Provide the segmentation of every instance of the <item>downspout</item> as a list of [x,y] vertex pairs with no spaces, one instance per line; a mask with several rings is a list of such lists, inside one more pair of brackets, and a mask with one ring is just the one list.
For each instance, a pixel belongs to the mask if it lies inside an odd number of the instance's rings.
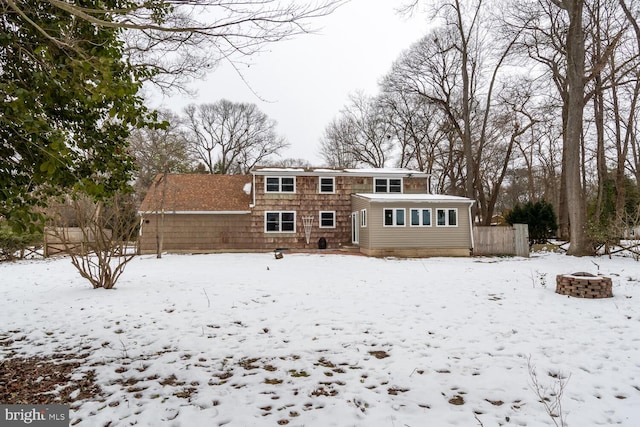
[[473,254],[473,250],[475,246],[474,239],[473,229],[473,225],[474,221],[472,217],[472,206],[475,202],[476,201],[472,201],[469,205],[468,209],[469,213],[469,228],[471,240],[471,255]]
[[250,208],[254,208],[256,203],[256,191],[255,184],[256,182],[255,173],[252,173],[252,201],[253,201],[251,205],[250,204]]

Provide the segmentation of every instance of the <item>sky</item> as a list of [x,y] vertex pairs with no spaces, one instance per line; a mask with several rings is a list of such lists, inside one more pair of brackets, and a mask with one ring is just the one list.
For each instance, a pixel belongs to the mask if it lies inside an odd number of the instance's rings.
[[352,0],[330,15],[313,21],[311,25],[319,30],[317,33],[299,36],[293,39],[269,45],[264,52],[252,58],[253,65],[243,68],[244,76],[258,96],[254,95],[231,66],[222,64],[203,80],[195,82],[192,87],[198,90],[195,98],[183,95],[154,99],[151,105],[180,111],[188,104],[212,103],[224,98],[236,102],[256,103],[261,110],[278,123],[277,132],[288,140],[290,147],[282,153],[282,158],[300,158],[308,160],[314,166],[322,166],[319,151],[319,143],[325,128],[348,102],[349,96],[359,90],[370,95],[377,94],[377,83],[389,70],[394,60],[429,30],[426,15],[408,17],[397,15],[396,10],[405,0]]
[[[548,415],[531,382],[535,374],[541,394],[554,403],[553,388],[564,384],[560,399],[565,425],[573,427],[640,426],[640,271],[633,257],[576,257],[537,251],[529,258],[435,258],[413,259],[375,258],[355,255],[286,253],[277,261],[271,253],[139,256],[129,263],[114,290],[92,289],[65,257],[0,263],[0,360],[36,357],[67,364],[79,358],[68,392],[74,401],[70,422],[77,427],[110,426],[315,427],[486,426],[553,427],[561,424]],[[576,272],[600,273],[612,279],[614,297],[597,300],[571,298],[555,293],[555,275]],[[9,397],[13,386],[21,384],[27,369],[9,372],[8,391],[0,387],[0,394]],[[39,368],[31,385],[33,393],[42,389],[48,378]],[[91,377],[103,392],[81,396]]]

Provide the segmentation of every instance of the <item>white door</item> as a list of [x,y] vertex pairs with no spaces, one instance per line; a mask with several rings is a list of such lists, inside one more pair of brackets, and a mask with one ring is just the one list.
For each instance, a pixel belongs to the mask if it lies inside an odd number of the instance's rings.
[[359,241],[359,214],[356,210],[356,212],[352,212],[351,218],[352,220],[352,243],[357,244]]

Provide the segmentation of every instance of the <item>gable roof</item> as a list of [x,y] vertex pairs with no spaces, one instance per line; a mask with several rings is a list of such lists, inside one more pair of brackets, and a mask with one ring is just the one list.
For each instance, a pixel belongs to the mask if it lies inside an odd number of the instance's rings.
[[[251,201],[251,187],[252,177],[248,175],[222,175],[200,174],[167,174],[166,179],[166,190],[164,200],[164,212],[248,212]],[[155,179],[140,207],[138,212],[155,212],[162,208],[162,196],[164,184],[161,173]]]

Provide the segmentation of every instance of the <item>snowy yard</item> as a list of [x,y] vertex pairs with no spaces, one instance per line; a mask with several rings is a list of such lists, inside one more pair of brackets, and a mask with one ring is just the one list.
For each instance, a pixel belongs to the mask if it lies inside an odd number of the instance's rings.
[[[534,254],[532,258],[420,259],[379,259],[348,255],[286,254],[280,261],[268,254],[166,255],[162,260],[149,255],[134,259],[114,290],[92,290],[65,258],[0,264],[0,351],[3,359],[71,353],[83,361],[73,378],[93,377],[102,393],[75,402],[71,414],[71,424],[85,426],[365,426],[551,426],[555,425],[532,387],[532,371],[552,404],[556,399],[543,389],[563,384],[562,413],[570,427],[640,426],[640,264],[629,258],[576,258],[555,254]],[[555,275],[582,271],[612,276],[614,298],[588,301],[555,294]]]

